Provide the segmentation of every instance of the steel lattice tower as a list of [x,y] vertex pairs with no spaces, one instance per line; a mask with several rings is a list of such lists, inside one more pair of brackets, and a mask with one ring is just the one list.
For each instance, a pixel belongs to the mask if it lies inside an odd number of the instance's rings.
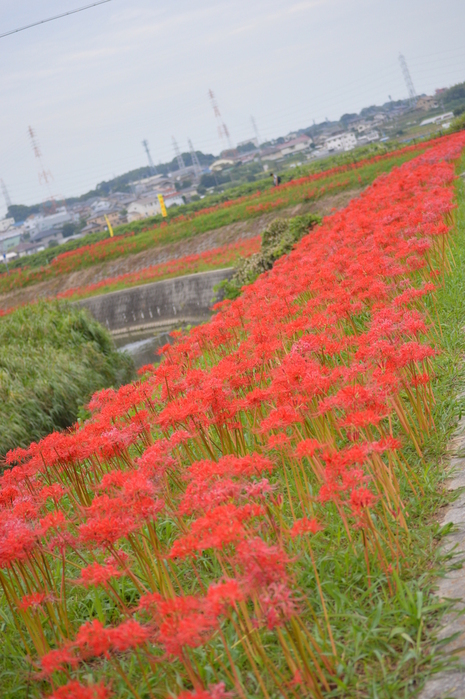
[[157,174],[157,171],[152,159],[149,148],[148,142],[146,139],[142,141],[142,144],[144,148],[148,158],[149,166],[151,174],[153,175]]
[[172,141],[178,165],[179,171],[184,172],[186,168],[183,158],[176,140],[174,136],[172,136]]
[[3,180],[4,179],[0,179],[1,189],[2,187],[3,196],[8,210],[11,207],[12,203],[6,186]]
[[192,160],[192,164],[194,168],[194,172],[196,177],[199,177],[201,172],[201,167],[198,159],[197,154],[190,139],[188,139],[188,143],[190,151],[191,158]]
[[229,149],[233,149],[233,146],[229,132],[227,127],[223,121],[217,104],[215,96],[211,88],[209,91],[209,95],[212,105],[214,113],[218,123],[218,133],[221,140],[226,142],[229,148]]
[[409,94],[409,98],[411,106],[416,106],[417,97],[416,93],[410,73],[407,64],[406,60],[403,54],[399,54],[399,60],[404,78]]
[[260,150],[260,145],[261,141],[257,125],[253,116],[251,116],[251,121],[252,125],[257,141],[257,145]]
[[51,200],[54,201],[54,197],[51,190],[51,184],[53,177],[50,171],[45,169],[42,160],[42,155],[38,143],[36,135],[31,126],[29,126],[28,131],[32,144],[34,154],[38,161],[40,167],[38,175],[39,177],[39,183],[42,184],[42,183],[47,187]]

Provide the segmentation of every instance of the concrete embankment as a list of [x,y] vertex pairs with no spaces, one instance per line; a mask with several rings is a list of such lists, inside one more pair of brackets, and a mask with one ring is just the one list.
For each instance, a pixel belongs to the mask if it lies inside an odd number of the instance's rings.
[[136,337],[149,331],[160,333],[171,328],[189,324],[197,324],[208,319],[211,314],[211,306],[220,299],[220,295],[215,291],[215,287],[222,281],[231,277],[233,273],[232,267],[203,273],[193,274],[143,285],[78,301],[74,304],[87,308],[94,317],[111,332],[115,339]]

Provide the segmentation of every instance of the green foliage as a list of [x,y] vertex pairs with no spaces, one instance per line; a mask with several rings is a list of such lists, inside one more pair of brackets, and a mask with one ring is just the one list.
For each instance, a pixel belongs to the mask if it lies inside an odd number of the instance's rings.
[[64,238],[69,237],[73,235],[79,230],[79,226],[74,223],[70,222],[64,224],[62,230],[62,234]]
[[36,441],[54,430],[66,428],[75,422],[79,413],[80,406],[87,402],[93,393],[101,388],[121,385],[132,378],[133,364],[129,356],[117,352],[108,332],[84,310],[65,303],[41,303],[25,306],[0,319],[0,454],[4,455],[10,449],[20,446],[26,447],[31,441]]
[[465,129],[465,113],[462,112],[459,116],[452,121],[450,126],[446,133],[449,133],[456,132]]
[[29,216],[34,213],[38,213],[40,209],[40,205],[27,206],[25,205],[10,205],[8,208],[8,212],[7,217],[13,217],[16,223],[23,221]]
[[261,251],[247,258],[240,260],[236,267],[236,272],[230,280],[226,280],[220,284],[225,298],[234,299],[240,295],[242,287],[253,282],[260,274],[271,269],[277,260],[291,251],[296,242],[309,232],[312,227],[320,223],[322,219],[319,215],[311,213],[289,219],[276,218],[263,232]]

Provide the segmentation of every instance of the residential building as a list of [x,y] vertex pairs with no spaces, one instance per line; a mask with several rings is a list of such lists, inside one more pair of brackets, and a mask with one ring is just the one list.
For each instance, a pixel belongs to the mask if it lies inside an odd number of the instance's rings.
[[108,210],[103,213],[99,212],[91,216],[87,219],[85,228],[82,229],[81,233],[85,235],[92,232],[103,231],[107,228],[108,225],[105,217],[107,217],[112,227],[126,223],[125,217],[121,215],[120,211],[116,209]]
[[19,244],[21,239],[21,232],[13,228],[4,233],[1,237],[0,242],[0,251],[3,255],[9,250]]
[[417,99],[416,104],[416,108],[425,111],[429,111],[439,107],[439,102],[435,97],[431,96],[422,96]]
[[33,233],[53,229],[60,230],[65,223],[76,222],[79,220],[79,216],[75,213],[71,213],[64,207],[60,207],[55,213],[48,215],[38,214],[34,214],[28,217],[24,223],[25,229]]
[[0,235],[5,232],[9,230],[12,226],[14,226],[15,222],[14,218],[6,218],[1,220],[0,221]]
[[262,160],[271,160],[269,161],[277,160],[296,153],[309,150],[313,142],[313,139],[306,135],[302,135],[297,137],[273,146],[262,151]]
[[364,133],[358,138],[357,143],[360,144],[368,143],[376,141],[380,139],[380,135],[378,131],[373,129],[371,131]]
[[342,133],[335,134],[331,136],[325,140],[325,147],[328,151],[339,150],[348,151],[354,148],[357,144],[357,140],[355,134],[352,132],[340,132]]
[[[127,212],[128,210],[127,218],[128,222],[139,220],[160,214],[161,212],[161,208],[158,195],[154,193],[140,198],[128,205]],[[165,205],[168,208],[174,205],[181,205],[185,203],[181,195],[177,192],[172,192],[170,193],[163,193]]]

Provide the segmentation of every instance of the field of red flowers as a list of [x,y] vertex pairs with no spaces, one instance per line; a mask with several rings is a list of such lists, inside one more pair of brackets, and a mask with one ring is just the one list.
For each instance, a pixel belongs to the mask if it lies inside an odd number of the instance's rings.
[[[420,643],[423,631],[415,605],[389,633],[376,635],[382,613],[398,595],[409,605],[403,586],[409,571],[404,559],[411,545],[409,502],[422,494],[422,484],[407,455],[415,451],[421,459],[424,440],[433,429],[432,364],[440,330],[434,324],[434,291],[450,268],[449,241],[454,222],[454,165],[465,146],[465,133],[446,138],[425,153],[380,178],[345,209],[325,221],[233,302],[223,302],[216,317],[165,348],[162,364],[143,368],[140,382],[96,394],[89,405],[91,417],[67,433],[51,435],[26,450],[11,451],[0,486],[0,582],[9,629],[4,648],[20,648],[29,667],[28,696],[45,694],[57,699],[105,699],[109,697],[176,697],[184,699],[348,697],[370,661],[386,672],[404,643]],[[365,636],[376,640],[371,656],[363,644]],[[411,649],[405,663],[411,669],[415,652]]]
[[132,254],[169,242],[175,241],[224,226],[239,221],[243,221],[260,216],[272,210],[278,210],[306,201],[315,201],[336,191],[368,185],[380,174],[413,157],[435,143],[431,141],[408,146],[398,150],[350,164],[335,167],[292,180],[278,187],[217,204],[186,215],[180,215],[159,224],[148,226],[137,233],[124,227],[122,233],[89,245],[84,245],[75,250],[59,253],[46,267],[13,269],[8,273],[0,274],[0,293],[4,293],[113,259]]
[[261,236],[252,238],[219,247],[197,254],[186,256],[148,267],[138,272],[128,273],[105,279],[99,282],[82,287],[70,289],[57,295],[58,299],[64,298],[75,300],[88,297],[97,294],[107,293],[121,289],[174,277],[215,269],[232,266],[240,258],[247,258],[260,250],[261,242]]

